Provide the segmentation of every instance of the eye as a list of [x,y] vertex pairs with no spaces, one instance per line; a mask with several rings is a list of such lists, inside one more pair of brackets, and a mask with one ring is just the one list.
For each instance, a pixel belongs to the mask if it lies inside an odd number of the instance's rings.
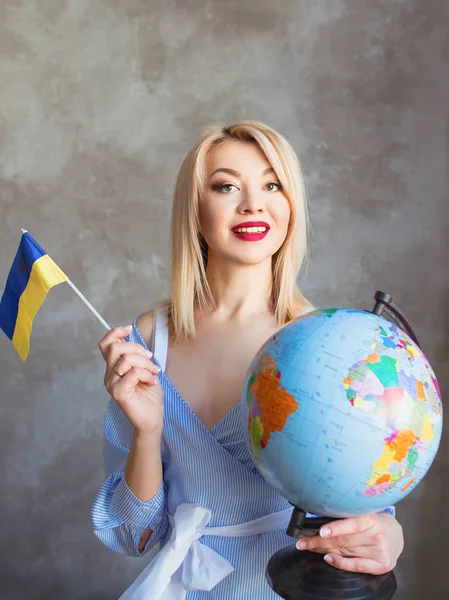
[[221,184],[217,184],[213,186],[213,190],[228,194],[229,193],[232,191],[230,188],[235,188],[237,187],[233,184],[228,184],[225,183]]
[[271,186],[275,186],[275,189],[272,188],[267,191],[275,191],[277,188],[277,191],[281,191],[282,189],[282,188],[281,184],[274,182],[268,182],[265,187]]

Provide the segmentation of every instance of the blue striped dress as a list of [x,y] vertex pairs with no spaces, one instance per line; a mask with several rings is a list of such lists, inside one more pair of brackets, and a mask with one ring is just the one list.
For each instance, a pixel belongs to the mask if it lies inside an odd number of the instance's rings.
[[[281,495],[267,484],[256,469],[242,433],[240,403],[231,409],[214,427],[208,430],[184,400],[164,371],[168,344],[168,331],[165,314],[158,308],[155,312],[152,344],[153,362],[162,368],[159,375],[164,395],[164,423],[161,447],[163,470],[163,481],[155,497],[145,503],[137,498],[127,486],[124,475],[124,469],[133,434],[132,426],[116,402],[111,398],[106,411],[104,434],[104,454],[106,478],[95,499],[92,510],[94,533],[106,546],[115,552],[133,556],[140,556],[146,553],[159,541],[163,546],[169,535],[168,514],[173,515],[177,506],[183,503],[196,503],[211,510],[212,516],[208,526],[215,527],[239,524],[291,507]],[[272,591],[265,579],[265,567],[270,557],[278,550],[295,542],[282,530],[243,537],[210,536],[201,538],[201,543],[211,548],[230,562],[236,568],[210,591],[188,591],[185,600],[278,600],[279,596]],[[141,553],[138,548],[141,535],[148,526],[154,531]],[[129,340],[147,346],[136,326],[136,317]]]

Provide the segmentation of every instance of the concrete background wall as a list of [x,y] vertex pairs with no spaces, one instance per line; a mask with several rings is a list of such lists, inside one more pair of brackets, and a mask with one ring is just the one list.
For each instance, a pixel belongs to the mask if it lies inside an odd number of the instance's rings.
[[[302,283],[309,298],[318,305],[371,307],[374,289],[388,290],[413,323],[446,395],[449,391],[448,357],[449,241],[448,230],[449,4],[441,0],[283,0],[275,2],[266,0],[90,0],[3,0],[0,6],[0,279],[2,291],[23,228],[27,228],[111,324],[125,324],[168,292],[168,237],[172,187],[182,159],[202,126],[217,121],[229,124],[245,117],[263,120],[286,135],[303,161],[314,229],[312,265]],[[0,335],[1,401],[0,596],[9,600],[47,599],[106,600],[117,597],[148,561],[121,557],[104,548],[91,532],[90,506],[103,477],[101,449],[103,415],[108,398],[103,386],[103,363],[96,344],[105,331],[67,285],[53,289],[36,319],[28,362],[23,366],[6,336]],[[442,600],[448,597],[448,436],[425,482],[398,507],[398,517],[404,527],[407,546],[396,571],[400,585],[397,600]]]

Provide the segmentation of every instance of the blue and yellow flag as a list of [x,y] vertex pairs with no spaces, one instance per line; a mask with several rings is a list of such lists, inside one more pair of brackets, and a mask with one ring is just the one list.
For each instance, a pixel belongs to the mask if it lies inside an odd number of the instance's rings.
[[0,304],[0,327],[11,340],[21,358],[24,362],[28,355],[30,347],[30,339],[34,318],[45,299],[49,290],[54,286],[69,279],[31,236],[28,232],[24,232],[16,255],[8,276],[5,289]]

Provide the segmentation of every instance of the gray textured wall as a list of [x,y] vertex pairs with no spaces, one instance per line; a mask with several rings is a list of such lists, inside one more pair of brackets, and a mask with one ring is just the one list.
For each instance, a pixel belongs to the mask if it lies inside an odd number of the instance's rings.
[[[315,1],[85,0],[3,0],[0,7],[0,282],[5,282],[23,226],[29,230],[111,324],[124,324],[165,295],[167,288],[167,241],[173,182],[181,161],[201,127],[215,120],[231,123],[242,118],[262,119],[288,136],[304,165],[314,229],[313,260],[303,286],[310,299],[319,305],[371,307],[374,289],[388,289],[413,323],[444,390],[448,394],[448,231],[449,3],[430,0],[321,0]],[[30,359],[23,365],[5,336],[0,335],[1,401],[0,441],[1,453],[1,597],[11,599],[115,599],[147,562],[113,555],[91,533],[90,506],[103,477],[101,446],[103,415],[108,399],[102,383],[103,365],[96,344],[105,331],[67,285],[53,289],[35,322]],[[406,549],[397,569],[401,589],[397,600],[443,600],[449,596],[447,482],[448,446],[445,440],[438,458],[425,482],[397,508],[405,530]]]

